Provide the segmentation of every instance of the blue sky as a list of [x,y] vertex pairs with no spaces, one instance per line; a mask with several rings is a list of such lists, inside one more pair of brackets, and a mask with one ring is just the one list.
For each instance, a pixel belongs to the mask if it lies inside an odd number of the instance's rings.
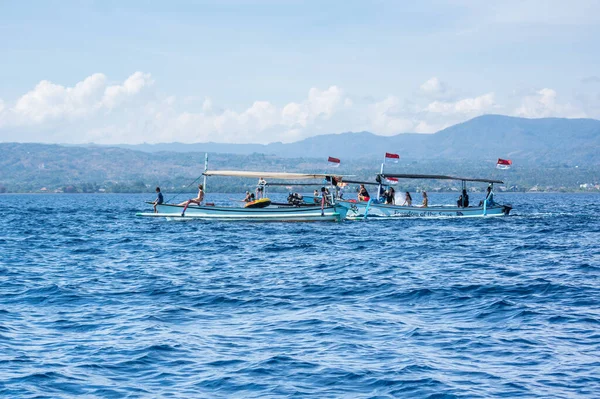
[[488,112],[527,117],[579,117],[600,118],[600,3],[593,1],[517,1],[485,2],[460,0],[409,2],[375,1],[222,1],[88,1],[0,2],[0,141],[128,143],[182,141],[256,142],[293,141],[318,134],[366,130],[385,135],[407,132],[430,133]]

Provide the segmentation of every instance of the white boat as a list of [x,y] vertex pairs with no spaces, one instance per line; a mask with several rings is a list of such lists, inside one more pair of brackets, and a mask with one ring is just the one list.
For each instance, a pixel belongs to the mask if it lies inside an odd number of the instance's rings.
[[[252,208],[237,206],[213,206],[205,205],[197,206],[189,205],[183,214],[184,205],[166,204],[157,205],[157,213],[150,212],[137,214],[138,216],[153,217],[164,217],[168,220],[176,220],[180,221],[197,219],[204,220],[237,221],[243,220],[248,221],[308,222],[325,221],[340,221],[345,219],[347,208],[336,203],[321,207],[320,205],[299,207],[281,206],[269,206],[261,208]],[[204,176],[205,180],[204,187],[206,187],[206,176],[229,176],[238,177],[292,180],[311,179],[319,179],[323,180],[332,175],[271,172],[259,172],[215,170],[211,171],[205,169]]]
[[[421,218],[452,217],[480,217],[503,216],[508,215],[512,208],[511,205],[500,204],[493,201],[493,191],[490,200],[484,200],[481,205],[464,207],[454,206],[430,206],[426,207],[414,206],[404,206],[393,204],[385,204],[373,199],[365,202],[347,201],[338,201],[339,204],[347,208],[347,219],[384,218],[413,217]],[[490,179],[479,179],[437,175],[392,174],[379,174],[378,180],[387,178],[402,179],[454,180],[462,181],[462,187],[466,190],[466,182],[480,182],[489,183],[492,188],[494,183],[502,183],[502,181]]]
[[273,221],[296,222],[329,221],[340,221],[345,218],[347,208],[337,204],[333,206],[327,206],[322,209],[318,206],[307,207],[271,206],[263,208],[224,207],[218,206],[196,206],[190,205],[187,209],[184,216],[182,216],[183,206],[172,204],[157,205],[157,213],[138,213],[137,216],[156,217],[165,217],[169,220],[191,220],[195,219],[208,220],[233,221],[245,220],[252,221]]

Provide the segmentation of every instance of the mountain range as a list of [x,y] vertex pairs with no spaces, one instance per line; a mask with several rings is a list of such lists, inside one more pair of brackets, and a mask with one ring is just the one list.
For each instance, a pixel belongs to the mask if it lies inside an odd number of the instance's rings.
[[[328,170],[327,156],[342,158],[342,164],[338,172],[372,180],[386,151],[400,154],[400,163],[389,167],[403,173],[442,174],[495,178],[508,181],[510,185],[525,189],[540,185],[552,189],[562,188],[574,190],[584,183],[598,184],[600,180],[600,121],[588,119],[527,119],[493,115],[486,115],[448,128],[433,134],[401,134],[393,136],[379,136],[368,132],[321,135],[293,143],[251,144],[230,144],[208,143],[186,144],[176,143],[111,146],[38,144],[34,143],[0,143],[0,192],[37,192],[47,190],[75,190],[79,192],[94,192],[101,190],[116,192],[141,192],[159,184],[173,191],[187,190],[191,181],[196,181],[203,169],[204,152],[210,152],[210,169],[224,169],[317,172]],[[237,190],[248,182],[227,179],[210,184],[215,190]],[[494,169],[497,158],[507,158],[513,160],[513,168],[507,171]]]
[[198,143],[191,144],[175,143],[129,145],[118,145],[118,147],[147,152],[169,151],[178,152],[201,152],[243,154],[261,153],[284,157],[297,157],[301,155],[314,158],[326,158],[330,156],[346,159],[382,157],[385,152],[399,153],[404,159],[488,160],[500,157],[507,158],[520,162],[532,162],[550,165],[559,162],[571,164],[600,165],[600,121],[592,119],[577,119],[555,118],[530,119],[496,115],[484,115],[447,128],[433,134],[404,133],[392,136],[382,136],[367,132],[329,134],[316,136],[292,143],[248,144]]

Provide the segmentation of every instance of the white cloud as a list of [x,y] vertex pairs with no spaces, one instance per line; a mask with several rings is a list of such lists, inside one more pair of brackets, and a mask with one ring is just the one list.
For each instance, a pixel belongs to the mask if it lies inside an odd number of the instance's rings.
[[122,85],[115,85],[106,87],[102,101],[102,105],[110,109],[126,99],[126,98],[134,96],[140,92],[143,87],[153,84],[150,73],[136,72],[126,79]]
[[472,98],[467,98],[453,102],[434,101],[427,106],[426,110],[433,113],[438,113],[447,115],[456,113],[465,114],[480,114],[484,113],[495,105],[494,97],[495,97],[494,93],[488,93],[484,95]]
[[302,103],[298,103],[292,102],[283,107],[281,114],[283,124],[290,127],[305,127],[319,119],[327,120],[342,106],[348,107],[352,106],[351,100],[344,97],[343,91],[336,86],[332,86],[325,90],[320,90],[316,88],[310,88],[308,95],[308,99]]
[[446,85],[442,82],[436,77],[432,77],[421,85],[420,88],[421,91],[427,94],[440,94],[446,91]]
[[10,124],[20,126],[34,126],[50,122],[87,118],[95,114],[102,109],[110,109],[128,97],[135,96],[146,85],[151,84],[150,75],[139,72],[132,74],[122,85],[107,86],[107,77],[101,73],[94,74],[86,78],[72,87],[67,87],[43,80],[36,85],[33,89],[16,100],[13,106],[0,115],[4,124]]
[[105,84],[106,78],[103,74],[98,73],[90,76],[81,82],[77,83],[74,87],[66,87],[44,80],[37,84],[35,88],[18,99],[11,111],[16,119],[25,124],[32,124],[41,123],[50,119],[57,119],[65,117],[72,118],[85,115],[93,112],[96,105],[94,100]]
[[[0,102],[0,140],[73,143],[92,142],[100,143],[183,142],[267,143],[277,141],[290,142],[318,134],[366,130],[385,136],[408,132],[431,133],[481,114],[500,109],[512,109],[514,114],[528,117],[551,116],[581,116],[585,107],[559,103],[557,93],[550,89],[543,89],[519,99],[519,104],[498,104],[495,93],[450,100],[453,96],[444,84],[435,77],[420,85],[420,91],[432,94],[424,96],[411,96],[411,100],[391,94],[381,99],[359,96],[351,98],[340,87],[333,85],[324,89],[311,87],[305,97],[279,105],[265,99],[255,101],[240,111],[215,104],[210,97],[194,96],[177,97],[157,94],[152,87],[153,81],[149,73],[135,72],[120,84],[109,84],[106,76],[100,73],[94,74],[69,88],[49,81],[42,81],[30,91],[13,101]],[[432,95],[443,91],[445,100]]]
[[548,88],[544,88],[531,95],[526,96],[522,99],[520,107],[515,110],[514,114],[518,116],[533,118],[550,117],[562,117],[579,118],[586,117],[586,113],[578,109],[577,109],[569,103],[561,104],[557,102],[557,93],[555,90]]

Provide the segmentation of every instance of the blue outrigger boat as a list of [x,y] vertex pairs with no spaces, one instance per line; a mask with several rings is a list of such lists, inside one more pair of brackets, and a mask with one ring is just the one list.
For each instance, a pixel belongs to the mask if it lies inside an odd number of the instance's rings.
[[496,203],[493,199],[493,183],[504,184],[500,180],[459,177],[440,175],[400,174],[385,173],[387,174],[379,174],[377,180],[381,181],[386,178],[401,179],[446,180],[457,180],[462,182],[462,189],[466,191],[466,182],[479,182],[488,183],[490,188],[490,194],[480,205],[463,207],[459,206],[429,206],[425,207],[417,206],[405,206],[393,204],[386,204],[376,199],[360,202],[342,200],[337,203],[347,209],[346,219],[385,218],[414,217],[422,218],[451,217],[480,217],[505,216],[509,214],[512,208],[511,205]]

